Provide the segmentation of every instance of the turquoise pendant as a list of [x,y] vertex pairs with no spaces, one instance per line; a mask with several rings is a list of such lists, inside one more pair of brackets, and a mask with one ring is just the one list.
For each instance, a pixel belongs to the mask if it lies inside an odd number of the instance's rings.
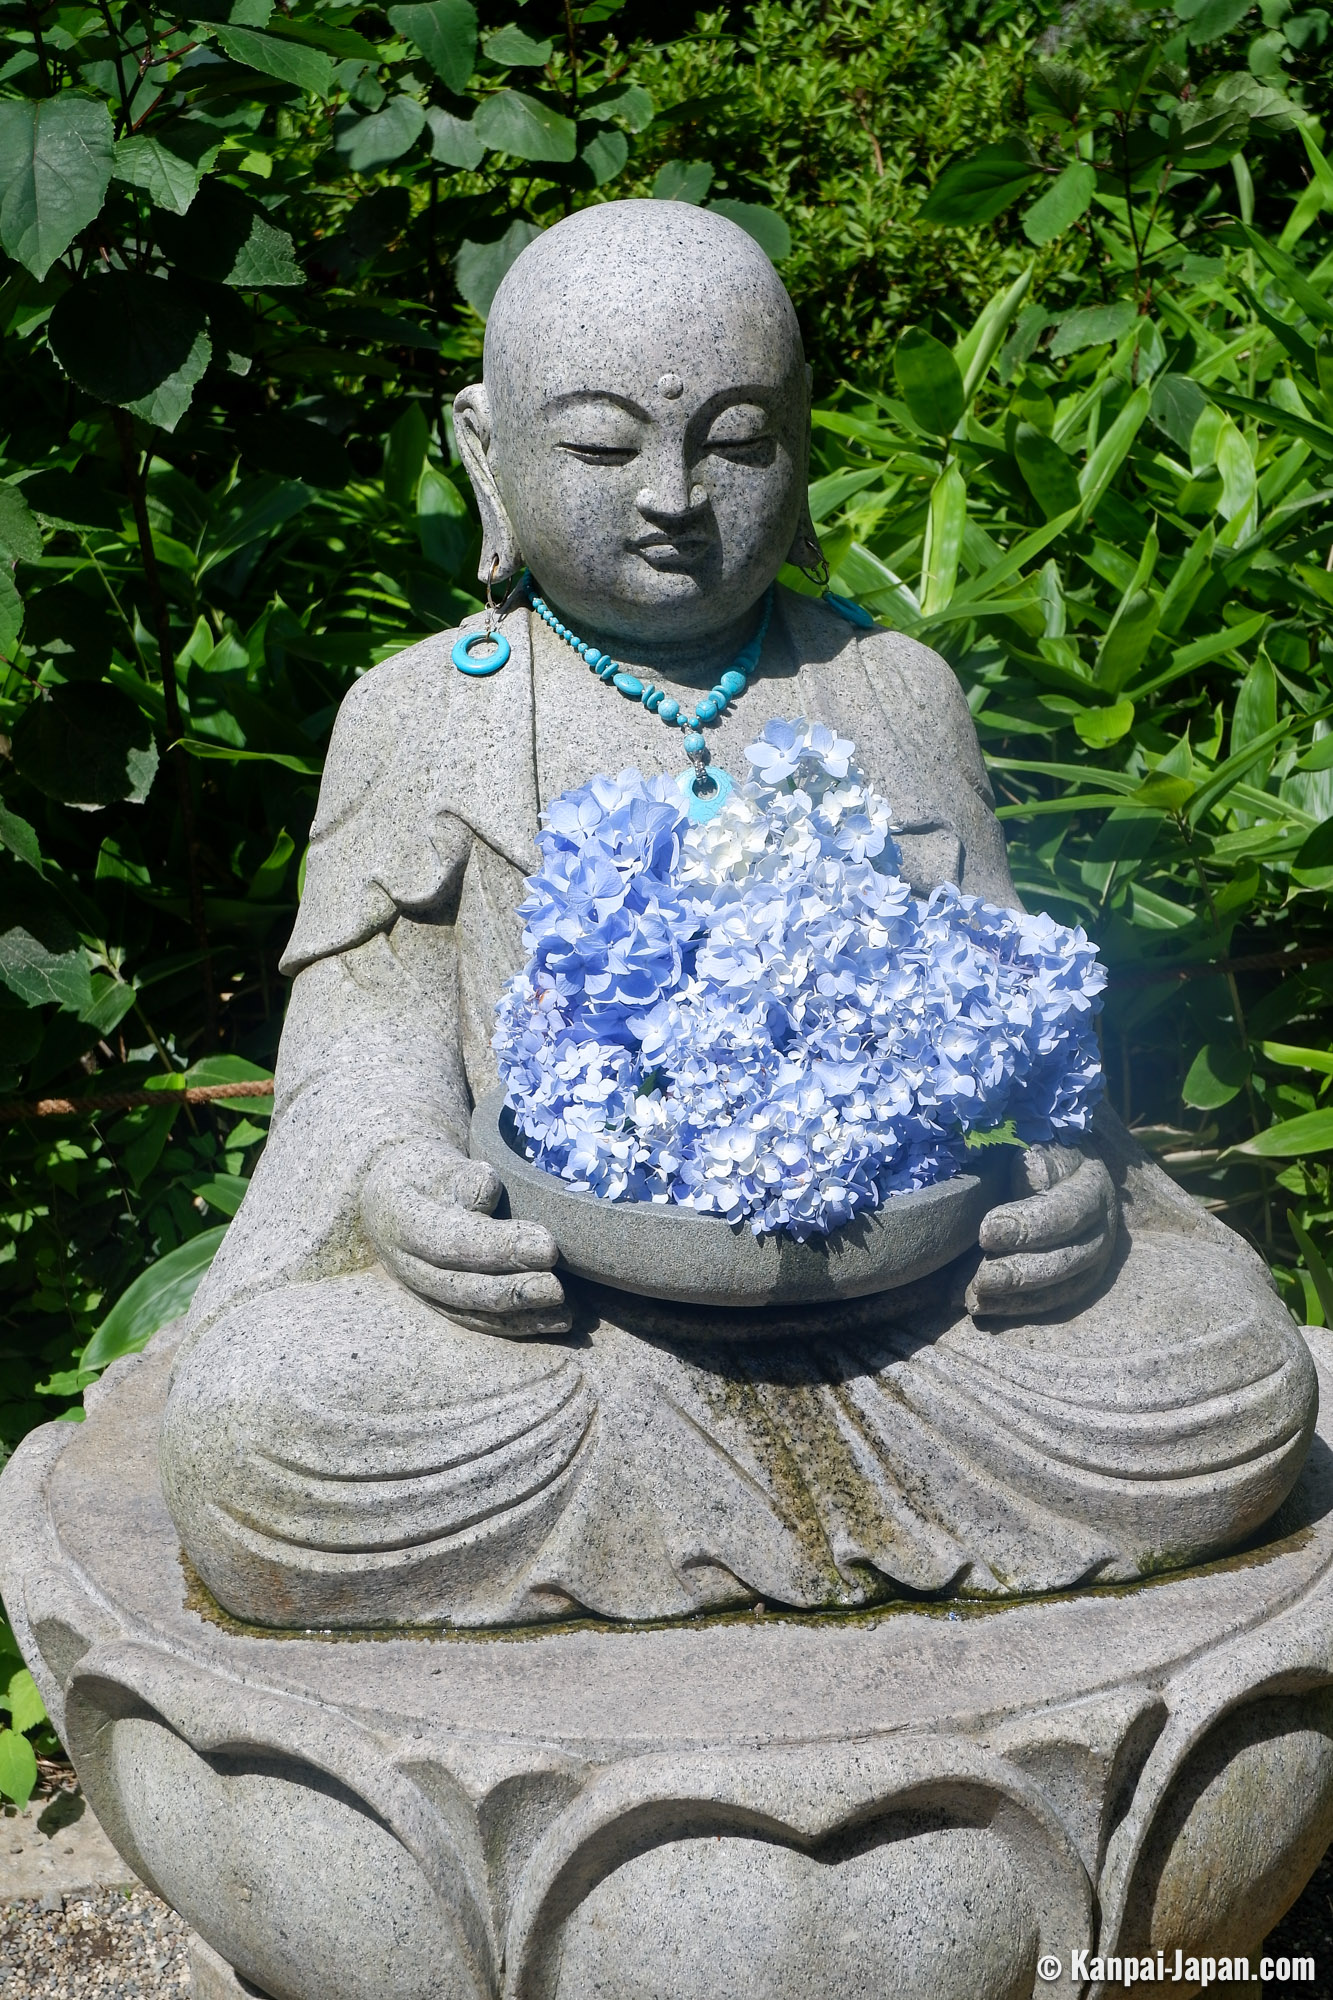
[[[510,658],[511,650],[508,640],[498,631],[488,634],[482,630],[459,637],[452,650],[452,663],[460,672],[471,677],[486,677],[501,670]],[[493,646],[494,650],[480,659],[472,658],[472,648],[482,645]]]
[[699,797],[695,791],[696,773],[692,767],[679,775],[677,785],[686,805],[689,819],[694,823],[706,823],[716,815],[733,789],[733,780],[727,772],[711,765],[707,773],[714,781],[715,789],[706,797]]

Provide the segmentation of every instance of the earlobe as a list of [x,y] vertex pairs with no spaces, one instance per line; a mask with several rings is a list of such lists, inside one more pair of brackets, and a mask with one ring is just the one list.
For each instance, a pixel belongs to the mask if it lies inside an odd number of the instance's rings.
[[510,576],[523,566],[517,538],[500,495],[489,458],[492,435],[489,395],[482,384],[473,384],[460,392],[454,402],[455,433],[459,450],[478,505],[482,523],[482,542],[478,573],[479,580]]

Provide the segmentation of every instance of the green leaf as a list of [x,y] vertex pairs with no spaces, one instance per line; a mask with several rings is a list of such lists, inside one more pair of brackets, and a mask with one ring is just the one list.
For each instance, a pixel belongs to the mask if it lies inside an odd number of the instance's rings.
[[[1180,775],[1158,771],[1149,775],[1130,795],[1130,803],[1155,811],[1174,814],[1194,797],[1197,788],[1191,780]],[[1104,783],[1108,774],[1101,773]]]
[[474,130],[490,149],[521,159],[538,162],[567,163],[576,158],[577,133],[575,124],[552,107],[524,93],[505,89],[483,100],[472,119]]
[[1121,700],[1109,706],[1082,710],[1073,717],[1074,727],[1081,740],[1095,748],[1104,748],[1122,739],[1133,725],[1135,714],[1133,701]]
[[774,211],[761,205],[728,200],[714,200],[708,204],[710,211],[723,216],[741,228],[756,241],[774,263],[781,261],[791,254],[792,242],[790,231],[786,221]]
[[1186,25],[1186,37],[1191,44],[1200,45],[1218,39],[1240,23],[1251,10],[1254,0],[1204,0],[1203,5],[1192,11]]
[[1333,817],[1326,819],[1309,834],[1294,859],[1293,866],[1305,870],[1323,869],[1333,866]]
[[959,339],[953,350],[955,361],[963,377],[964,403],[969,406],[1020,307],[1030,285],[1035,266],[1030,264],[1006,290],[990,299],[968,332]]
[[[223,1083],[272,1081],[272,1073],[239,1057],[225,1055],[203,1058],[184,1073],[184,1082],[187,1087],[201,1087]],[[264,1122],[272,1116],[273,1099],[271,1095],[214,1101],[215,1111],[229,1111],[246,1120]]]
[[964,411],[963,379],[953,353],[923,328],[910,325],[900,336],[894,350],[894,370],[899,390],[914,422],[935,436],[948,436],[960,422]]
[[1027,147],[1018,139],[1008,139],[946,168],[917,214],[916,220],[974,229],[992,220],[1042,178]]
[[1216,1109],[1234,1099],[1243,1088],[1251,1072],[1251,1059],[1247,1050],[1215,1042],[1202,1048],[1192,1063],[1182,1088],[1182,1096],[1185,1103],[1197,1109]]
[[189,1191],[195,1199],[201,1198],[216,1210],[230,1218],[236,1215],[247,1191],[249,1183],[244,1177],[222,1173],[189,1182]]
[[1148,385],[1142,385],[1131,394],[1122,410],[1098,441],[1078,478],[1084,518],[1090,518],[1124,460],[1148,412],[1152,392]]
[[8,99],[0,103],[0,240],[6,253],[40,279],[101,210],[110,181],[114,157],[113,125],[106,103],[82,92],[68,90],[38,100]]
[[628,140],[623,132],[611,128],[598,131],[582,149],[579,156],[598,186],[605,185],[622,171],[628,158]]
[[194,1237],[152,1264],[125,1290],[98,1327],[79,1359],[81,1369],[103,1368],[124,1355],[140,1351],[160,1328],[186,1311],[223,1238],[226,1227],[216,1227]]
[[24,606],[7,564],[0,563],[0,656],[12,661],[16,658],[19,636],[24,620]]
[[1276,1123],[1249,1140],[1229,1150],[1224,1159],[1242,1155],[1263,1158],[1299,1158],[1308,1153],[1324,1152],[1333,1149],[1333,1106]]
[[157,769],[158,755],[149,720],[124,694],[104,683],[71,682],[54,688],[29,706],[13,731],[13,758],[18,773],[50,798],[86,809],[106,806],[122,800],[140,805],[146,797]]
[[501,238],[492,242],[476,242],[464,240],[454,257],[454,272],[459,291],[469,306],[485,320],[503,277],[525,247],[542,232],[538,225],[516,218]]
[[1263,1040],[1259,1045],[1260,1053],[1268,1060],[1285,1067],[1301,1068],[1327,1075],[1333,1075],[1333,1049],[1311,1049]]
[[0,1793],[22,1809],[27,1805],[37,1781],[37,1766],[35,1752],[27,1737],[11,1729],[2,1729],[0,1733]]
[[1288,1225],[1312,1280],[1322,1309],[1326,1326],[1333,1326],[1333,1273],[1311,1238],[1293,1213],[1288,1211]]
[[13,1673],[8,1682],[7,1696],[12,1730],[26,1732],[48,1720],[47,1712],[31,1672],[24,1666]]
[[1117,341],[1129,331],[1138,316],[1136,307],[1129,300],[1080,309],[1066,315],[1058,322],[1048,350],[1052,358],[1061,358],[1097,346]]
[[401,93],[389,99],[383,109],[368,117],[358,119],[340,130],[335,142],[335,150],[344,159],[352,172],[364,173],[397,160],[411,148],[425,126],[426,116],[424,109],[414,97]]
[[451,575],[460,570],[472,536],[471,519],[466,501],[454,482],[434,467],[426,466],[421,475],[416,496],[418,538],[424,555],[436,567]]
[[508,67],[543,67],[550,61],[554,45],[550,39],[538,41],[529,36],[515,23],[511,23],[484,37],[482,46],[487,57],[497,64]]
[[192,205],[204,173],[214,165],[220,145],[217,133],[210,126],[174,119],[149,134],[128,135],[116,143],[113,177],[146,192],[158,207],[177,215],[185,215]]
[[581,119],[597,121],[621,119],[633,133],[643,132],[651,123],[656,109],[651,93],[640,85],[632,83],[617,83],[605,87],[580,100],[579,110]]
[[172,261],[195,276],[218,284],[247,289],[303,285],[305,275],[296,259],[292,237],[270,220],[264,208],[227,183],[214,180],[204,186],[186,221],[164,217],[158,228],[159,239]]
[[928,616],[943,609],[953,597],[967,516],[967,495],[965,483],[957,465],[951,463],[934,483],[930,496],[923,562],[921,609]]
[[[1271,662],[1261,654],[1248,670],[1237,694],[1229,735],[1229,750],[1233,756],[1275,725],[1277,718],[1277,678]],[[1258,781],[1261,773],[1252,767],[1245,775]]]
[[477,40],[477,12],[470,0],[426,0],[426,4],[399,5],[387,10],[390,24],[418,49],[450,90],[461,93],[466,87],[475,63]]
[[1029,423],[1020,423],[1016,428],[1014,440],[1014,456],[1022,477],[1048,520],[1078,507],[1080,499],[1078,476],[1070,458],[1052,438]]
[[1096,169],[1089,163],[1078,160],[1067,167],[1027,211],[1022,219],[1023,232],[1031,243],[1040,247],[1061,235],[1087,211],[1096,188]]
[[0,845],[31,867],[40,875],[44,875],[45,868],[37,833],[28,821],[0,806]]
[[1154,424],[1183,451],[1188,452],[1193,431],[1207,403],[1207,396],[1202,386],[1190,376],[1168,373],[1158,377],[1154,385],[1149,415]]
[[93,993],[87,960],[74,930],[37,883],[29,884],[16,865],[7,861],[0,876],[0,982],[30,1007],[53,1005],[80,1016],[92,1003]]
[[214,24],[211,29],[220,45],[234,61],[320,98],[328,98],[333,88],[333,62],[327,54],[292,40],[258,32],[251,28],[230,24]]
[[395,421],[387,437],[382,473],[385,493],[393,504],[405,510],[412,508],[426,461],[430,435],[427,417],[420,402],[414,400]]
[[57,303],[48,324],[48,338],[57,362],[69,377],[100,402],[127,409],[171,431],[189,406],[194,387],[206,369],[212,351],[203,307],[165,280],[125,271],[113,271],[70,288]]
[[1287,254],[1260,232],[1245,224],[1233,225],[1234,231],[1280,281],[1294,303],[1298,305],[1314,320],[1321,324],[1333,325],[1333,305],[1316,287]]
[[431,156],[447,165],[471,171],[479,165],[486,151],[485,141],[475,133],[472,122],[438,107],[429,106],[424,114],[432,135]]
[[706,197],[713,178],[713,168],[708,162],[673,159],[668,161],[658,170],[652,185],[651,194],[653,199],[683,202],[694,205],[701,204]]
[[12,560],[32,563],[40,560],[43,550],[41,532],[21,489],[8,481],[0,480],[0,552],[7,552]]

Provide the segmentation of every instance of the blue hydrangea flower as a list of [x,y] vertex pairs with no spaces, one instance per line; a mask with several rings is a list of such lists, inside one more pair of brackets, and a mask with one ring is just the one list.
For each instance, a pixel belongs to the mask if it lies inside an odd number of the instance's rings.
[[501,996],[495,1045],[509,1102],[536,1164],[601,1197],[677,1203],[804,1239],[833,1230],[902,1191],[950,1177],[966,1164],[966,1134],[1011,1122],[1020,1138],[1035,1143],[1085,1131],[1103,1086],[1095,1027],[1106,977],[1087,935],[1044,916],[996,908],[947,884],[921,900],[901,878],[889,804],[870,790],[854,763],[854,745],[820,725],[775,720],[746,752],[753,774],[706,825],[690,824],[672,780],[645,780],[635,769],[596,779],[552,804],[538,840],[543,862],[521,907],[527,963]]

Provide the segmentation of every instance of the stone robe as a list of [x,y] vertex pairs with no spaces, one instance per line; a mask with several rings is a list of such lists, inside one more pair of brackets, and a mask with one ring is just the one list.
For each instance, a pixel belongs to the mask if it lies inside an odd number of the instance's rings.
[[[513,657],[494,678],[470,681],[451,667],[452,633],[426,641],[372,671],[345,700],[329,752],[300,913],[283,967],[296,975],[279,1057],[272,1134],[243,1206],[196,1298],[173,1378],[160,1447],[164,1488],[186,1550],[218,1600],[237,1617],[277,1626],[494,1625],[580,1614],[644,1620],[745,1604],[846,1608],[909,1592],[998,1596],[1135,1578],[1231,1547],[1265,1522],[1295,1481],[1312,1435],[1317,1390],[1309,1354],[1257,1255],[1142,1157],[1110,1114],[1100,1113],[1096,1143],[1120,1190],[1123,1232],[1110,1273],[1081,1309],[1030,1323],[974,1325],[961,1301],[976,1255],[902,1292],[771,1317],[760,1341],[744,1315],[668,1306],[571,1283],[574,1331],[551,1341],[515,1341],[464,1329],[386,1274],[359,1222],[359,1191],[382,1148],[413,1135],[465,1152],[471,1103],[494,1083],[493,1004],[523,954],[517,914],[549,773],[571,761],[537,702],[526,611],[505,621]],[[781,592],[766,656],[799,673],[801,711],[855,739],[859,761],[902,825],[903,870],[921,891],[947,879],[1002,904],[1016,901],[969,712],[948,664],[900,634],[855,632],[825,606]],[[754,728],[794,707],[760,677],[744,697]],[[593,740],[581,775],[604,767]]]

